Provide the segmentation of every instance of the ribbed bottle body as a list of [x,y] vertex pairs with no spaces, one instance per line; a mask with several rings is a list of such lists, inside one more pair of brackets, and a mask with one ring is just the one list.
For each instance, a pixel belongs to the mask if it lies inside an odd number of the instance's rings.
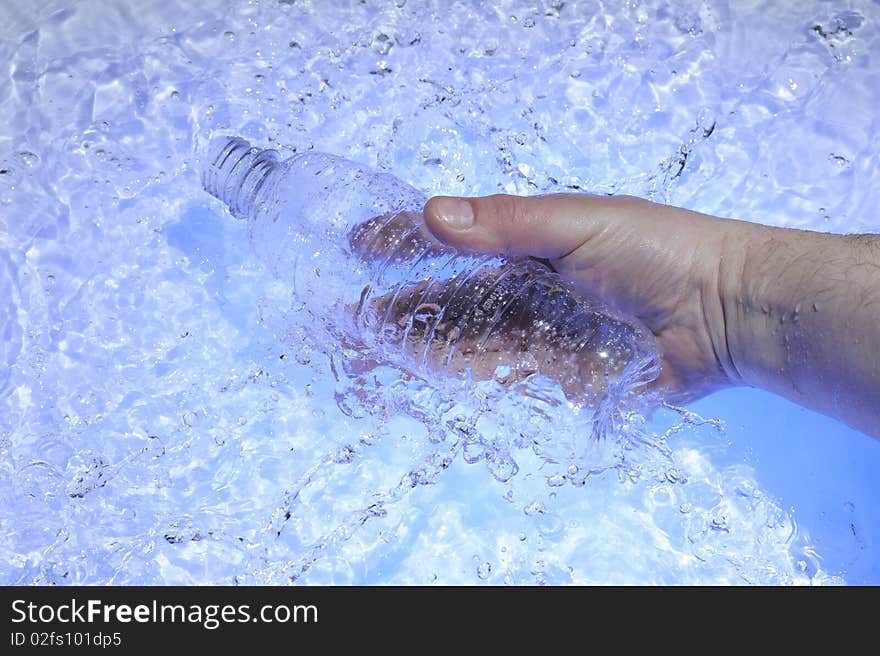
[[348,329],[345,339],[414,374],[439,380],[516,382],[539,377],[556,381],[570,401],[592,407],[613,394],[617,396],[657,376],[659,356],[653,335],[636,320],[621,315],[589,299],[541,262],[528,258],[511,258],[460,251],[439,242],[426,230],[421,213],[426,197],[396,178],[328,154],[307,153],[282,161],[271,151],[258,151],[242,140],[216,141],[203,176],[204,188],[225,202],[234,214],[249,221],[252,247],[277,278],[290,282],[299,301],[319,318]]

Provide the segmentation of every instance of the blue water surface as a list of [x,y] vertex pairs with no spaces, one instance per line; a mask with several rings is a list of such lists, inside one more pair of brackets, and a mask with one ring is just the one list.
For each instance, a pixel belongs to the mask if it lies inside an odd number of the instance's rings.
[[206,136],[220,129],[268,146],[329,151],[393,173],[429,193],[473,194],[566,191],[626,193],[762,223],[838,232],[879,231],[880,6],[875,2],[601,2],[293,1],[121,2],[42,0],[0,3],[0,323],[0,582],[15,584],[451,583],[526,584],[603,583],[878,583],[880,444],[859,432],[758,390],[723,390],[680,411],[629,417],[624,431],[646,437],[647,447],[610,441],[595,454],[602,468],[579,487],[554,449],[583,442],[577,418],[563,407],[538,417],[512,396],[483,413],[474,398],[443,406],[433,392],[384,368],[360,379],[344,376],[344,348],[314,335],[292,304],[291,290],[273,279],[248,248],[246,228],[201,190],[195,153]]

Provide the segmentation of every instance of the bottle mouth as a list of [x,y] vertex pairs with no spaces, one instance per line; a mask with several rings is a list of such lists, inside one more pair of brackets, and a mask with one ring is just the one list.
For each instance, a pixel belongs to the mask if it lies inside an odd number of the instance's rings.
[[239,137],[220,136],[212,138],[206,150],[205,165],[202,174],[202,185],[206,191],[226,204],[233,215],[241,219],[247,218],[256,201],[257,195],[264,184],[268,175],[278,162],[278,153],[273,150],[261,150],[253,146],[247,141]]

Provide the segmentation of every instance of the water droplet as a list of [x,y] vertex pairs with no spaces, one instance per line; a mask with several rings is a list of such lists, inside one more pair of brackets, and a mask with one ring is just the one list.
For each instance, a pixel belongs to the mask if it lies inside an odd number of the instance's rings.
[[495,479],[501,482],[506,482],[518,472],[519,468],[516,462],[508,455],[504,455],[494,454],[493,458],[487,458],[487,467]]
[[546,513],[546,508],[542,502],[535,500],[528,505],[524,508],[524,513],[527,515],[532,516]]
[[724,532],[729,532],[729,528],[727,519],[725,516],[721,516],[712,519],[710,526],[711,530],[715,531]]
[[487,580],[490,575],[492,570],[492,566],[490,562],[486,561],[480,564],[477,568],[477,576],[482,580]]
[[538,523],[538,529],[541,536],[551,537],[558,536],[564,529],[564,523],[561,518],[555,515],[542,515],[540,520]]
[[160,438],[155,435],[149,435],[147,445],[144,449],[145,452],[149,453],[152,459],[157,459],[161,457],[165,454],[165,448]]
[[464,446],[462,453],[465,462],[472,464],[480,461],[484,455],[484,450],[483,445],[476,441],[468,441]]
[[39,161],[39,157],[35,153],[28,151],[22,151],[18,153],[19,157],[24,165],[28,168],[33,168],[37,165]]
[[509,383],[511,379],[512,369],[509,365],[501,365],[495,368],[494,377],[500,384],[505,384]]
[[390,51],[394,43],[393,39],[389,38],[389,36],[383,33],[379,33],[374,38],[374,44],[375,42],[374,51],[380,56],[386,56]]

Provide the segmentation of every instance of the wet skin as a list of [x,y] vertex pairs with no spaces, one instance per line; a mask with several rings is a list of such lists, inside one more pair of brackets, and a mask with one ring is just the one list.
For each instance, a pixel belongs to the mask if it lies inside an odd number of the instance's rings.
[[836,235],[773,227],[712,216],[631,197],[606,197],[583,194],[560,194],[527,198],[504,195],[475,198],[433,197],[423,211],[428,228],[440,241],[476,251],[544,258],[556,271],[602,301],[640,318],[654,333],[663,352],[663,367],[654,387],[669,400],[683,403],[728,385],[756,385],[841,420],[870,435],[880,437],[880,271],[880,235]]
[[[560,284],[547,265],[532,259],[525,264],[484,268],[445,279],[390,285],[390,292],[365,287],[353,311],[383,342],[400,349],[416,365],[432,372],[479,381],[495,378],[507,385],[539,374],[556,381],[570,401],[592,405],[605,393],[610,375],[617,376],[632,354],[628,344],[637,338],[629,325],[597,312],[584,311],[585,297]],[[353,253],[382,271],[396,267],[405,272],[416,259],[449,258],[455,253],[427,232],[421,213],[377,216],[355,227],[348,237]],[[565,320],[548,321],[549,317],[569,317]]]

